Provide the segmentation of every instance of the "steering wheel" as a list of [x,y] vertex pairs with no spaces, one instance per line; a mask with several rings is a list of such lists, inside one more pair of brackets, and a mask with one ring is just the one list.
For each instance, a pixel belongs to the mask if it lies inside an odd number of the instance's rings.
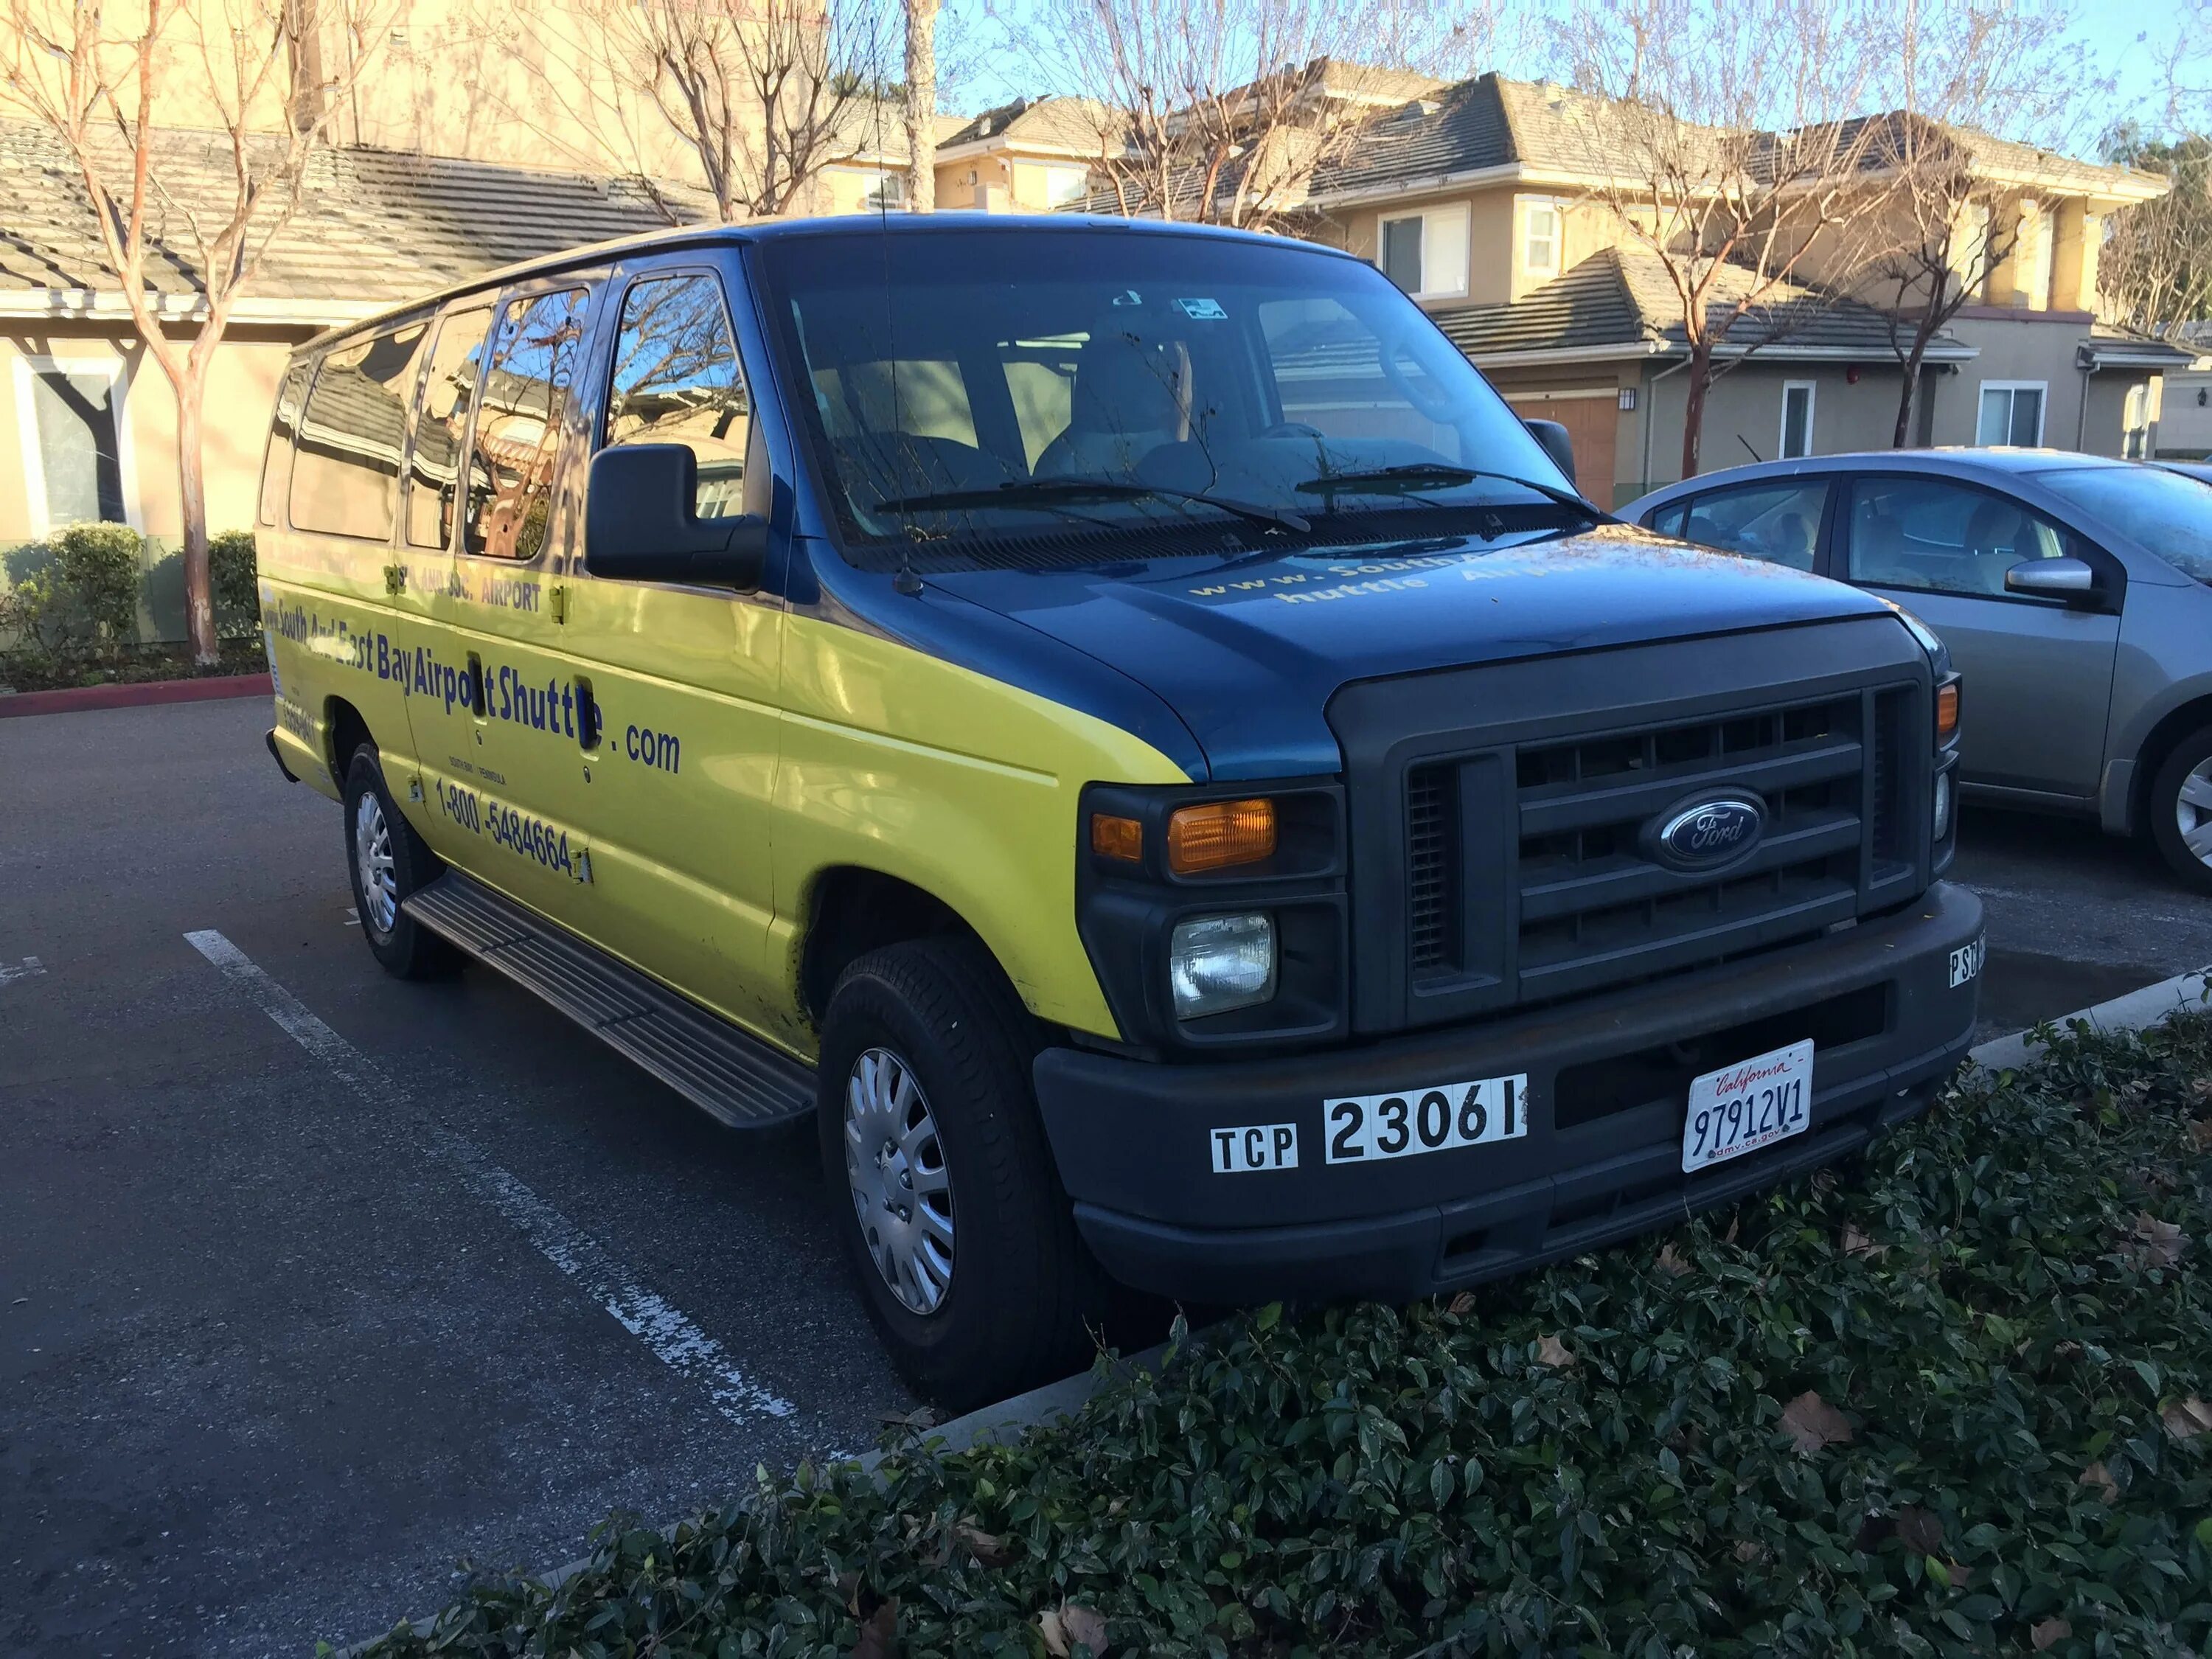
[[1310,424],[1301,422],[1282,422],[1271,426],[1255,434],[1254,441],[1285,438],[1308,438],[1318,442],[1325,441],[1327,434]]

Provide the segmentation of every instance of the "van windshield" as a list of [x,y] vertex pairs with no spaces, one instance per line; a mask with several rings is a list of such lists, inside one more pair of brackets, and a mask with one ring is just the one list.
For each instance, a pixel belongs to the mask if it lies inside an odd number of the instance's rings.
[[1218,554],[1237,545],[1565,528],[1595,519],[1522,423],[1417,307],[1372,267],[1300,244],[1093,227],[1032,227],[799,235],[767,240],[760,251],[769,309],[811,404],[798,411],[838,513],[847,558],[866,568],[1092,563]]

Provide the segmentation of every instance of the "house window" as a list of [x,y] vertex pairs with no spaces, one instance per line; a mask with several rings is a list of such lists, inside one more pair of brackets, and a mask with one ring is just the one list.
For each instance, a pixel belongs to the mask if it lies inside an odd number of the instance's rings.
[[1984,381],[1980,390],[1976,442],[1983,446],[2038,447],[2042,443],[2045,392],[2045,382],[2007,381]]
[[1560,260],[1560,217],[1557,205],[1550,202],[1531,201],[1524,204],[1523,238],[1523,265],[1531,274],[1547,275],[1557,274]]
[[907,200],[907,178],[903,172],[879,170],[873,176],[873,183],[862,200],[862,207],[869,212],[902,209]]
[[1796,459],[1813,454],[1815,384],[1809,381],[1788,381],[1784,384],[1782,419],[1778,454],[1781,459]]
[[1046,197],[1048,204],[1056,207],[1085,199],[1089,193],[1089,177],[1087,169],[1080,167],[1045,167]]
[[1468,289],[1468,222],[1466,206],[1455,205],[1382,221],[1380,228],[1380,268],[1406,292],[1417,299],[1464,295]]
[[16,360],[18,410],[32,531],[41,537],[57,527],[82,521],[128,522],[131,517],[124,403],[128,383],[123,364],[116,361],[59,362],[42,357],[22,357]]

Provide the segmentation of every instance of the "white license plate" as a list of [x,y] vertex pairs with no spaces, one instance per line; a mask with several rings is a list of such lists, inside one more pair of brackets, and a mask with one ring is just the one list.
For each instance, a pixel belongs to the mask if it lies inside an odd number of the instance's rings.
[[1695,1078],[1690,1085],[1682,1145],[1682,1170],[1694,1171],[1733,1159],[1804,1132],[1808,1126],[1814,1042],[1807,1040]]
[[1967,945],[1949,951],[1949,987],[1954,988],[1978,977],[1985,963],[1986,939],[1984,935]]
[[1498,1142],[1527,1136],[1526,1073],[1507,1077],[1438,1085],[1364,1097],[1334,1098],[1324,1103],[1325,1158],[1328,1164],[1363,1163]]

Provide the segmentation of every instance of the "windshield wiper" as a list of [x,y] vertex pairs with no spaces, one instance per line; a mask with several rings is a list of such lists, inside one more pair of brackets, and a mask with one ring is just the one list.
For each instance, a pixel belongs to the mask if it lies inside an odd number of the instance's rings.
[[[1610,516],[1573,492],[1506,473],[1439,463],[1411,463],[1366,470],[1322,474],[1294,486],[1302,493],[1330,494],[1340,489],[1387,493],[1407,493],[1461,486],[1482,477],[1507,483],[1534,491],[1556,503],[1589,515],[1595,522],[1608,522]],[[1480,505],[1496,507],[1500,503],[1486,502]]]
[[880,510],[900,514],[985,507],[1012,507],[1156,498],[1202,503],[1249,520],[1301,532],[1310,530],[1310,520],[1293,511],[1198,491],[1117,479],[1063,478],[1012,480],[988,488],[936,491],[884,500],[874,504]]

